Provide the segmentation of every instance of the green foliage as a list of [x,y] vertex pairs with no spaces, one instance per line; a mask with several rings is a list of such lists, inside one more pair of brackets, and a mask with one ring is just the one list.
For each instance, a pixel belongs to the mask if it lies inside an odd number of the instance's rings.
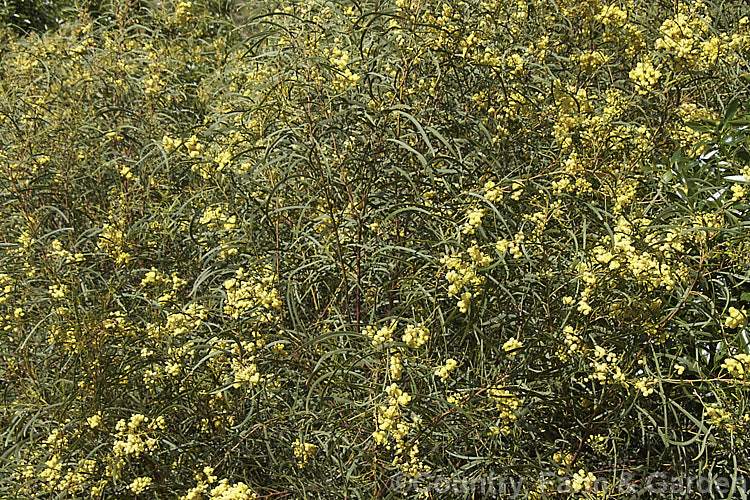
[[0,6],[0,23],[8,25],[18,32],[23,33],[31,31],[45,31],[53,27],[56,27],[63,18],[63,11],[71,6],[71,2],[63,1],[39,0],[3,0]]
[[[418,494],[399,485],[425,486],[424,497],[480,498],[478,490],[439,494],[438,478],[477,481],[492,474],[521,479],[526,498],[616,498],[653,493],[647,477],[722,476],[734,482],[731,494],[713,490],[709,496],[744,498],[740,481],[749,468],[748,350],[750,122],[747,118],[750,30],[745,1],[710,4],[416,0],[341,2],[112,1],[78,11],[55,31],[0,41],[0,192],[0,332],[0,373],[5,380],[0,406],[0,494],[34,498],[399,498]],[[538,481],[545,473],[570,483]]]

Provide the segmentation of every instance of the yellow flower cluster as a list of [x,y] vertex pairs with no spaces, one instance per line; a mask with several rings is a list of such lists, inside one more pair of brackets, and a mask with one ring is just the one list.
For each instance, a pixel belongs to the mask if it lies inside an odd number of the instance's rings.
[[56,492],[60,495],[82,494],[88,490],[96,494],[97,487],[92,487],[89,482],[92,476],[97,472],[98,464],[96,460],[84,459],[77,463],[63,463],[62,454],[68,444],[68,439],[60,429],[54,429],[41,445],[40,453],[35,453],[37,459],[41,459],[42,454],[48,458],[43,462],[44,468],[38,473],[33,465],[25,465],[18,468],[13,475],[17,478],[23,480],[26,484],[19,489],[18,494],[32,496],[41,492],[38,486],[34,487],[30,486],[35,479],[44,483],[46,492],[51,493]]
[[390,430],[397,429],[397,419],[401,416],[400,411],[397,405],[392,405],[388,406],[379,406],[375,413],[375,417],[376,429],[372,435],[376,443],[382,444],[386,443],[387,433]]
[[646,377],[641,377],[634,383],[634,387],[640,391],[643,396],[648,396],[654,392],[654,385],[659,381]]
[[68,287],[64,284],[57,285],[59,284],[53,284],[49,286],[49,291],[50,297],[55,298],[61,299],[65,297],[68,292]]
[[649,59],[645,59],[638,62],[635,68],[630,71],[629,76],[637,85],[639,94],[648,94],[658,82],[661,76],[659,69],[655,68]]
[[126,239],[121,229],[112,224],[105,224],[102,231],[99,235],[97,245],[100,250],[107,253],[110,257],[114,258],[117,264],[126,264],[130,261],[131,255],[125,251]]
[[747,322],[748,315],[746,309],[739,310],[734,307],[730,307],[728,311],[728,316],[725,321],[725,327],[735,329],[743,327]]
[[635,200],[637,186],[635,182],[627,182],[618,186],[614,193],[616,202],[611,211],[616,214],[621,214],[624,208]]
[[596,21],[601,23],[606,26],[618,28],[623,26],[627,21],[628,12],[614,4],[602,5],[600,11],[593,17]]
[[[184,144],[188,152],[188,156],[193,159],[197,159],[201,157],[205,148],[205,144],[201,143],[196,135],[192,135],[188,140],[184,142]],[[192,170],[196,172],[197,167],[193,165]]]
[[353,72],[350,63],[350,56],[349,52],[340,48],[340,46],[343,42],[337,36],[334,40],[334,45],[332,49],[324,49],[323,53],[328,57],[331,65],[336,71],[332,84],[338,91],[344,91],[358,83],[361,77],[357,74]]
[[[595,268],[586,263],[580,263],[578,267],[580,278],[586,285],[582,293],[582,301],[586,303],[598,285],[614,278],[634,279],[648,290],[661,287],[670,291],[676,283],[687,279],[687,269],[682,265],[673,269],[668,261],[684,252],[683,237],[676,231],[652,232],[643,239],[648,249],[642,250],[636,248],[636,235],[650,223],[646,218],[629,220],[621,216],[613,231],[613,238],[608,235],[603,237],[600,244],[592,249],[593,258],[607,271],[600,275],[595,272]],[[582,307],[588,309],[587,305]]]
[[750,370],[750,355],[740,353],[725,359],[720,368],[726,369],[730,376],[739,379],[744,379]]
[[[267,388],[274,388],[273,377],[270,373],[262,373],[257,352],[268,344],[267,336],[256,331],[251,331],[243,334],[254,339],[241,341],[211,338],[208,342],[214,354],[206,362],[206,367],[222,378],[231,376],[233,388],[238,389],[243,387],[250,389],[262,384]],[[271,352],[277,355],[284,355],[283,344],[277,343],[270,347]],[[189,342],[180,350],[184,352],[194,350],[193,344]],[[219,418],[214,422],[220,422]]]
[[468,220],[461,228],[461,232],[464,234],[474,234],[476,230],[482,223],[482,219],[486,213],[488,209],[481,207],[475,207],[468,212],[467,216]]
[[[401,413],[401,407],[408,405],[412,397],[394,383],[386,388],[386,393],[389,397],[387,406],[379,405],[375,412],[375,419],[376,429],[372,435],[374,440],[378,445],[382,445],[393,452],[395,456],[391,465],[398,465],[401,470],[409,475],[414,476],[429,469],[419,458],[419,444],[417,439],[407,443],[406,438],[409,433],[422,419],[415,415],[412,422],[405,421]],[[389,436],[393,441],[393,446],[387,444]]]
[[596,380],[603,384],[624,383],[625,379],[625,375],[621,370],[618,364],[618,358],[617,354],[610,352],[602,346],[595,346],[589,366],[594,372],[584,378],[585,382],[592,380]]
[[[147,287],[151,285],[162,289],[166,288],[170,289],[155,299],[162,306],[174,300],[175,300],[175,293],[186,285],[187,281],[179,277],[177,272],[173,272],[171,277],[161,274],[159,270],[153,267],[146,274],[141,281],[141,287]],[[148,297],[148,292],[143,293]]]
[[484,197],[489,201],[494,203],[496,201],[502,196],[502,190],[493,180],[489,180],[485,182],[483,188],[484,192]]
[[569,469],[573,462],[573,455],[567,452],[562,451],[558,451],[553,454],[553,462],[559,465],[557,471],[558,475],[562,476],[566,475]]
[[503,344],[502,349],[507,352],[509,357],[516,356],[514,355],[519,354],[515,351],[517,351],[523,347],[523,343],[515,338],[510,338]]
[[188,24],[191,20],[191,14],[192,2],[188,0],[178,0],[175,4],[175,8],[173,20],[174,24],[180,26],[184,26]]
[[102,417],[101,413],[99,413],[86,418],[87,419],[87,423],[91,429],[94,429],[100,426],[102,421]]
[[[149,75],[143,80],[144,92],[145,96],[150,98],[156,96],[162,92],[164,87],[164,83],[158,73],[153,74]],[[121,173],[121,175],[124,177],[127,177]]]
[[195,474],[194,478],[197,482],[197,485],[186,492],[186,494],[181,496],[179,500],[203,500],[203,495],[207,492],[210,485],[216,482],[217,478],[214,474],[214,468],[206,465],[201,472]]
[[[41,449],[34,454],[33,459],[43,461],[44,467],[38,474],[33,465],[27,465],[21,466],[16,470],[14,475],[20,479],[27,481],[38,479],[47,485],[48,492],[56,491],[79,492],[83,483],[85,483],[85,479],[70,471],[63,477],[63,469],[64,465],[60,458],[67,447],[69,442],[68,438],[61,429],[53,429],[41,444]],[[92,465],[84,463],[84,473],[94,469],[95,461]],[[23,487],[19,493],[28,493],[27,488]]]
[[500,239],[496,242],[495,247],[500,254],[505,254],[507,251],[514,259],[519,259],[524,256],[522,246],[525,240],[525,236],[523,232],[517,232],[512,240]]
[[708,32],[710,24],[699,13],[706,9],[702,1],[695,1],[688,4],[680,2],[678,6],[678,12],[675,17],[664,21],[659,29],[662,36],[656,40],[655,45],[656,50],[664,50],[671,54],[674,59],[675,70],[679,71],[684,68],[693,69],[700,62],[701,54],[700,46],[701,40]]
[[[267,320],[273,319],[273,312],[280,309],[282,304],[277,290],[274,285],[274,274],[273,269],[269,264],[258,269],[257,273],[253,275],[242,267],[235,272],[235,278],[228,279],[223,283],[227,296],[227,300],[224,306],[224,313],[235,319],[248,315]],[[256,308],[262,308],[258,312]]]
[[214,207],[209,207],[205,209],[200,221],[201,224],[205,224],[209,230],[216,231],[228,231],[237,228],[237,220],[236,215],[229,215],[228,210],[221,205]]
[[513,74],[518,75],[523,73],[524,67],[524,61],[523,57],[519,54],[515,53],[506,58],[505,62],[508,70]]
[[376,330],[374,326],[367,326],[365,329],[365,334],[370,339],[372,346],[376,347],[391,343],[393,340],[392,336],[397,327],[397,321],[392,321],[392,322]]
[[402,339],[409,347],[416,348],[420,347],[428,342],[430,337],[430,333],[426,326],[422,324],[415,325],[407,325],[402,336]]
[[164,135],[162,139],[162,145],[167,154],[171,153],[178,149],[182,144],[182,140],[178,138],[179,139],[173,139],[166,135]]
[[234,379],[233,388],[240,388],[245,382],[251,387],[257,386],[262,380],[261,376],[258,369],[254,356],[250,356],[247,360],[243,361],[236,358],[232,360],[232,366]]
[[516,412],[520,409],[523,404],[522,400],[509,391],[505,389],[497,387],[492,387],[487,390],[489,398],[495,401],[498,412],[499,425],[499,431],[504,435],[510,435],[512,431],[512,425],[516,422],[517,418]]
[[389,402],[392,406],[396,404],[403,406],[407,405],[411,400],[411,396],[407,393],[399,388],[397,384],[393,383],[385,389],[390,398]]
[[221,259],[225,259],[238,253],[238,249],[227,246],[231,243],[232,235],[232,231],[238,228],[237,217],[233,214],[230,215],[228,209],[221,205],[217,205],[219,206],[206,208],[199,222],[206,225],[207,229],[220,233],[220,243],[223,247],[220,254]]
[[[445,278],[449,283],[448,290],[448,294],[452,296],[460,296],[458,303],[459,310],[463,313],[467,313],[471,305],[471,300],[480,294],[478,287],[484,282],[484,278],[476,274],[478,268],[489,265],[492,261],[491,257],[483,253],[479,247],[475,243],[468,249],[466,253],[460,253],[456,255],[447,255],[441,258],[440,262],[448,268]],[[468,286],[473,290],[465,290]]]
[[212,158],[217,165],[217,171],[220,172],[225,171],[226,167],[230,165],[232,161],[232,151],[229,149],[225,149],[216,153],[216,155]]
[[573,353],[579,351],[581,347],[582,340],[575,330],[571,325],[566,325],[563,329],[564,339],[563,339],[569,353]]
[[243,482],[240,482],[230,485],[228,479],[222,479],[217,486],[211,490],[209,500],[256,500],[258,496],[248,485]]
[[390,356],[389,363],[389,372],[390,376],[393,381],[398,381],[401,379],[403,370],[403,364],[401,356],[397,354]]
[[294,456],[297,458],[299,467],[304,467],[307,465],[310,458],[317,453],[318,446],[314,444],[305,442],[300,442],[298,438],[292,445]]
[[[572,135],[584,120],[586,115],[591,112],[591,105],[589,101],[588,91],[584,88],[578,88],[571,84],[563,85],[560,80],[555,80],[553,86],[553,94],[557,110],[557,118],[553,126],[553,131],[556,141],[560,146],[562,154],[571,152],[572,144]],[[523,191],[521,183],[514,183],[511,198],[515,200],[519,199]]]
[[84,261],[84,255],[79,252],[74,255],[69,251],[63,248],[63,244],[56,238],[52,243],[52,252],[49,252],[51,256],[58,259],[67,264],[71,264],[77,262],[79,263]]
[[0,305],[5,304],[8,300],[13,290],[13,280],[8,274],[4,273],[0,273]]
[[572,479],[566,480],[566,484],[570,487],[571,491],[577,493],[591,490],[597,480],[595,475],[590,472],[586,473],[585,469],[580,469],[574,473]]
[[161,338],[167,335],[173,337],[180,337],[198,329],[208,317],[208,313],[204,306],[196,302],[194,302],[183,308],[181,312],[169,313],[167,315],[165,325],[149,324],[147,328],[148,333],[155,338]]
[[578,56],[579,66],[584,73],[588,74],[592,74],[600,67],[607,62],[609,58],[603,53],[597,50],[587,51]]
[[378,444],[383,444],[386,440],[387,432],[391,432],[395,437],[406,435],[409,429],[409,424],[406,422],[398,422],[401,418],[400,404],[398,400],[400,398],[405,405],[410,401],[410,396],[399,389],[396,384],[393,384],[386,389],[390,397],[388,406],[379,406],[376,411],[376,422],[377,430],[373,433],[373,437]]
[[146,451],[152,451],[156,449],[158,444],[158,440],[148,434],[149,431],[163,426],[163,420],[157,421],[155,426],[151,427],[143,426],[149,422],[149,418],[141,414],[133,414],[129,420],[122,419],[117,422],[115,439],[112,450],[115,457],[125,457],[127,456],[138,457]]
[[708,423],[717,427],[731,431],[735,428],[734,419],[732,413],[723,408],[720,403],[713,403],[705,406],[705,409]]
[[445,364],[437,368],[434,372],[436,376],[440,377],[443,382],[447,381],[450,377],[451,372],[455,370],[458,365],[457,360],[450,358],[446,360]]
[[30,250],[37,240],[33,236],[33,232],[27,229],[22,232],[17,241],[20,246],[17,252],[22,255]]
[[391,465],[399,465],[400,470],[411,477],[415,477],[430,470],[430,467],[424,464],[419,457],[419,441],[415,440],[407,444],[402,437],[396,441],[395,449],[397,453]]
[[750,193],[750,187],[739,184],[733,184],[731,187],[731,191],[732,195],[731,202],[734,203],[739,202],[747,198],[749,191]]
[[134,494],[138,494],[142,493],[151,485],[152,481],[152,477],[137,477],[128,487]]
[[700,63],[703,68],[710,69],[714,67],[719,59],[727,59],[730,53],[730,45],[731,43],[724,33],[722,38],[714,36],[700,43]]

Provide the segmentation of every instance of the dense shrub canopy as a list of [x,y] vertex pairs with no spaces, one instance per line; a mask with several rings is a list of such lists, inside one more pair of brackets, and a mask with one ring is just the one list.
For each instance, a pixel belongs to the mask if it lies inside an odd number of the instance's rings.
[[78,12],[54,31],[18,35],[0,25],[0,242],[0,375],[5,380],[0,407],[0,492],[11,498],[398,498],[408,496],[472,498],[467,489],[440,494],[439,479],[476,481],[491,475],[513,478],[528,498],[612,498],[653,488],[649,476],[721,475],[729,481],[709,495],[741,498],[744,475],[750,475],[747,313],[750,289],[748,85],[750,78],[750,5],[746,2],[505,1],[407,0],[236,2],[111,0]]

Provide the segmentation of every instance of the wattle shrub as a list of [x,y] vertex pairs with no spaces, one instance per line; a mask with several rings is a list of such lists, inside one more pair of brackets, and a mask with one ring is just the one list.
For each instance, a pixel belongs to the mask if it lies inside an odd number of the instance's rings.
[[237,2],[112,0],[68,18],[57,30],[22,36],[0,27],[0,239],[0,375],[5,381],[0,402],[0,494],[8,498],[402,498],[478,498],[489,485],[530,498],[619,498],[633,493],[685,495],[688,477],[712,479],[705,496],[744,498],[744,477],[750,474],[747,313],[750,290],[748,95],[750,34],[747,2],[455,1],[438,0]]

